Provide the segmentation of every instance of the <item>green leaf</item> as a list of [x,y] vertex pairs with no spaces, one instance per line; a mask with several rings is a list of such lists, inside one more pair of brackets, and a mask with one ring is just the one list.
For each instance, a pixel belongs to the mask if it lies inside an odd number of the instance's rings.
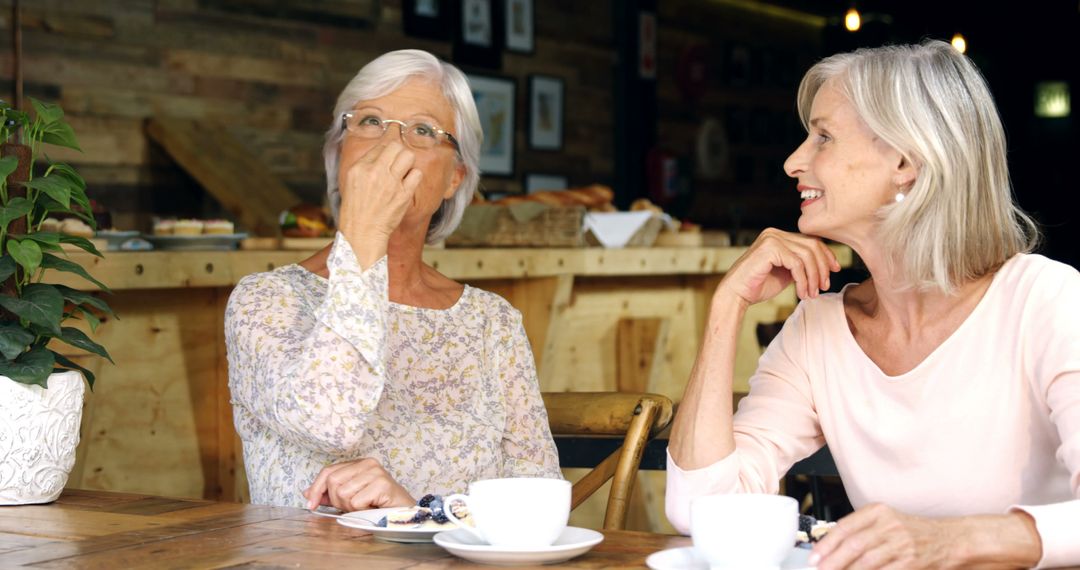
[[0,207],[0,226],[5,228],[14,220],[31,212],[33,208],[34,204],[25,198],[21,197],[16,197],[9,200],[6,206]]
[[35,232],[31,234],[13,235],[9,236],[20,240],[27,239],[32,240],[41,244],[49,244],[56,245],[60,243],[62,234],[58,232]]
[[107,359],[111,363],[115,364],[106,350],[100,345],[92,340],[82,331],[73,327],[62,327],[61,334],[58,338],[62,341],[75,347],[92,353]]
[[5,281],[15,273],[17,265],[14,260],[14,259],[6,255],[0,257],[0,282]]
[[89,325],[92,332],[96,333],[97,328],[101,322],[99,318],[91,311],[85,308],[81,307],[76,307],[75,310],[82,314],[85,319]]
[[43,251],[59,251],[63,249],[59,246],[62,234],[56,232],[36,232],[31,234],[11,235],[11,238],[22,240],[31,240],[38,243]]
[[14,360],[35,340],[36,336],[31,332],[15,323],[0,323],[0,352],[7,360]]
[[47,125],[54,123],[64,117],[63,110],[58,105],[40,101],[34,98],[30,98],[33,107],[37,115],[37,118]]
[[[41,219],[42,215],[46,215],[56,213],[72,214],[89,223],[93,221],[93,218],[82,211],[78,211],[64,206],[47,195],[39,195],[37,200],[36,209],[34,215],[36,219]],[[75,192],[72,192],[72,199],[75,200]]]
[[93,283],[106,292],[112,292],[108,287],[90,275],[86,270],[76,263],[62,259],[49,253],[45,253],[42,260],[41,267],[49,269],[74,273],[79,275]]
[[46,127],[43,132],[42,141],[45,143],[68,148],[80,151],[82,150],[78,144],[73,129],[65,122],[59,121]]
[[81,249],[98,257],[104,257],[92,242],[88,239],[76,236],[65,235],[61,235],[60,241],[63,243],[67,243],[72,244]]
[[7,243],[7,251],[16,262],[24,268],[27,274],[33,274],[41,264],[42,258],[42,251],[37,242],[28,239],[20,241],[13,239],[9,239]]
[[71,302],[76,305],[88,305],[97,309],[116,318],[115,314],[105,301],[88,292],[77,290],[67,286],[61,285],[53,285],[60,292],[64,299]]
[[11,173],[15,171],[18,166],[18,158],[15,156],[6,156],[1,158],[0,159],[0,178],[6,179]]
[[65,176],[73,182],[80,188],[84,190],[86,189],[86,184],[84,179],[70,166],[64,163],[52,163],[51,166],[53,173]]
[[13,131],[15,127],[20,126],[24,127],[29,126],[31,122],[28,114],[22,111],[8,108],[2,113],[9,121],[15,123],[15,125],[10,127]]
[[94,374],[84,367],[80,366],[61,354],[54,351],[49,351],[53,354],[56,363],[68,368],[78,370],[83,373],[92,391],[95,380]]
[[62,317],[64,301],[60,292],[52,285],[40,284],[30,284],[23,288],[21,298],[7,295],[0,295],[0,306],[33,324],[39,325],[57,336],[61,333],[59,323]]
[[43,192],[51,198],[62,205],[66,208],[70,208],[72,197],[72,190],[73,182],[65,176],[59,175],[50,175],[48,176],[40,177],[25,183],[28,188],[32,188]]
[[47,387],[48,376],[52,373],[55,361],[54,353],[42,347],[37,347],[22,354],[13,361],[0,360],[0,374],[18,382],[37,385]]

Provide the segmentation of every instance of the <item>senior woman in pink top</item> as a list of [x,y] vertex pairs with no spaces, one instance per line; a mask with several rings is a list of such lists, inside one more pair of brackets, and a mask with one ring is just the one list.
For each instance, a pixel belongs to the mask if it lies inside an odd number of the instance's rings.
[[[743,492],[776,493],[779,478],[796,462],[828,443],[856,512],[843,519],[815,548],[811,559],[822,569],[854,568],[1043,567],[1080,564],[1080,286],[1077,270],[1030,252],[1038,236],[1033,222],[1012,202],[1003,129],[988,88],[973,63],[945,43],[934,41],[920,45],[861,50],[824,59],[806,74],[799,89],[799,112],[810,135],[784,164],[802,196],[799,234],[767,229],[732,268],[714,294],[702,347],[674,425],[668,455],[667,515],[677,529],[688,532],[690,500],[701,495]],[[802,302],[762,357],[749,393],[733,416],[731,393],[736,334],[749,306],[773,297],[793,282]],[[821,294],[839,265],[820,238],[849,244],[865,263],[872,277],[834,294]]]

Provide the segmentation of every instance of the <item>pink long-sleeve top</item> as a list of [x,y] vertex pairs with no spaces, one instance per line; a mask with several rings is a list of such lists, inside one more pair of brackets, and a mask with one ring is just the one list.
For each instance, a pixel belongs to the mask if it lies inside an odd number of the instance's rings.
[[985,295],[960,327],[912,371],[894,377],[884,373],[860,349],[847,324],[841,292],[802,302],[764,354],[734,417],[735,452],[701,469],[684,470],[668,455],[666,511],[671,523],[684,534],[689,532],[689,504],[696,496],[738,492],[777,493],[779,479],[795,463],[828,443],[849,497],[855,508],[878,501],[905,513],[933,517],[1002,513],[1018,507],[1033,516],[1044,547],[1040,567],[1080,564],[1080,272],[1039,255],[1021,254],[1010,259],[995,275]]

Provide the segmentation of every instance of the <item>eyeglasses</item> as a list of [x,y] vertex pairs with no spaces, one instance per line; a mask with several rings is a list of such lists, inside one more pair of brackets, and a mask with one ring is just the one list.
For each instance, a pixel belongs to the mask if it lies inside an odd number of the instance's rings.
[[423,121],[412,121],[407,123],[402,121],[390,119],[382,119],[374,115],[345,112],[342,116],[342,128],[352,134],[365,139],[377,139],[382,137],[391,123],[398,125],[404,142],[412,148],[422,150],[434,148],[440,143],[442,137],[452,145],[457,153],[461,153],[459,143],[451,133]]

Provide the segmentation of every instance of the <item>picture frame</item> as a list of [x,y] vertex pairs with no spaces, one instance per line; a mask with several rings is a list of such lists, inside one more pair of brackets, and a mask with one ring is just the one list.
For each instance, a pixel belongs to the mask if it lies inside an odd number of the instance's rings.
[[529,107],[528,134],[529,148],[539,150],[561,150],[563,146],[564,124],[564,99],[565,83],[563,79],[557,77],[542,75],[529,75]]
[[566,190],[569,186],[569,180],[567,176],[561,175],[538,173],[526,173],[524,180],[524,188],[526,194],[530,194],[544,190]]
[[534,37],[534,0],[506,0],[505,19],[506,49],[514,52],[530,54],[535,52]]
[[474,98],[484,134],[479,166],[483,175],[510,177],[514,174],[515,142],[515,122],[516,82],[509,78],[472,74],[466,74]]
[[402,8],[403,30],[405,34],[410,36],[438,40],[450,40],[453,32],[453,12],[457,0],[402,0]]
[[504,0],[457,0],[459,5],[455,15],[453,51],[452,55],[454,62],[462,65],[494,69],[500,69],[502,60],[502,50],[505,44],[505,21],[503,15]]

